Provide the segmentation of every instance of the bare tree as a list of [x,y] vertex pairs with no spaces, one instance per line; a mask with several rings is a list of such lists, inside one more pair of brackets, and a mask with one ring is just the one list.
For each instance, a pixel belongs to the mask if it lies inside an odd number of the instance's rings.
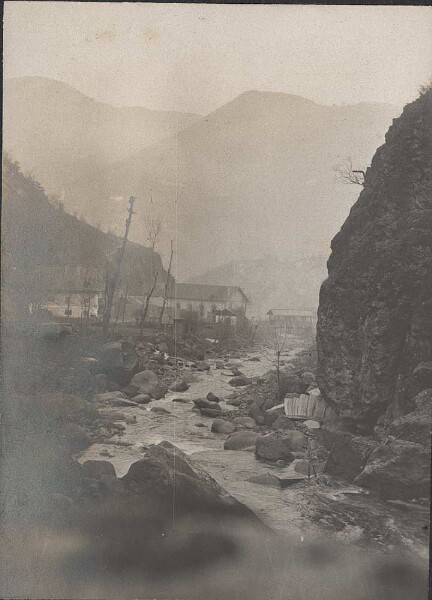
[[135,199],[132,195],[129,199],[128,217],[125,224],[125,232],[122,244],[118,251],[115,267],[111,277],[108,278],[106,285],[107,292],[106,297],[106,305],[103,320],[103,331],[106,335],[108,332],[115,292],[120,279],[122,265],[126,249],[129,231],[134,212],[133,208]]
[[156,272],[155,276],[154,274],[154,279],[152,287],[149,292],[143,305],[141,310],[140,321],[140,337],[142,338],[143,336],[144,326],[149,306],[150,300],[152,296],[156,286],[158,277],[158,272]]
[[276,322],[270,322],[266,338],[266,346],[274,353],[276,361],[277,389],[277,399],[280,400],[280,369],[281,355],[287,347],[288,341],[288,331],[286,323],[283,327],[278,327]]
[[164,292],[164,297],[159,319],[159,324],[161,328],[163,324],[163,317],[165,309],[167,299],[170,280],[171,269],[173,256],[173,242],[171,239],[171,248],[169,264],[167,274]]
[[352,159],[348,157],[337,165],[334,166],[333,169],[335,173],[335,177],[337,182],[347,185],[358,185],[363,186],[365,178],[365,172],[362,170],[357,170],[353,168]]
[[161,216],[155,215],[154,216],[150,216],[144,219],[145,226],[147,235],[147,240],[150,244],[152,250],[151,265],[151,279],[154,275],[154,263],[155,251],[157,243],[163,227]]

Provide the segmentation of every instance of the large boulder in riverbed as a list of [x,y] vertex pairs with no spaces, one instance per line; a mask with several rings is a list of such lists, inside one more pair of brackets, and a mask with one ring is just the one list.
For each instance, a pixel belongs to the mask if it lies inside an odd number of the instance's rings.
[[137,387],[140,394],[146,394],[157,400],[158,400],[164,397],[167,391],[167,387],[161,383],[155,373],[149,370],[145,370],[141,372],[136,374],[132,379],[131,384]]
[[279,460],[283,460],[286,462],[292,462],[294,459],[291,446],[288,440],[278,437],[274,434],[268,434],[268,435],[257,438],[256,443],[256,457],[271,462],[275,462]]
[[365,467],[359,476],[355,479],[355,483],[378,492],[387,498],[406,499],[421,497],[429,497],[430,493],[431,459],[430,449],[422,445],[403,440],[393,440],[376,448],[369,457]]
[[224,447],[225,450],[254,450],[257,439],[260,437],[260,435],[252,431],[243,430],[245,431],[237,431],[233,433],[229,436],[225,442]]
[[255,426],[255,421],[251,417],[243,416],[238,416],[240,417],[235,417],[232,422],[235,426],[239,427],[243,427],[247,429],[253,429]]
[[172,502],[175,489],[176,514],[192,512],[195,516],[197,511],[209,512],[213,514],[221,513],[235,514],[245,516],[252,516],[251,512],[226,492],[219,485],[210,475],[203,471],[190,460],[185,453],[168,442],[164,441],[157,445],[152,445],[144,451],[144,458],[132,464],[122,481],[126,489],[148,500],[153,499],[158,502],[158,506],[172,512]]
[[214,408],[201,408],[200,411],[201,415],[204,416],[212,417],[214,418],[219,416],[224,413],[218,404],[218,409]]

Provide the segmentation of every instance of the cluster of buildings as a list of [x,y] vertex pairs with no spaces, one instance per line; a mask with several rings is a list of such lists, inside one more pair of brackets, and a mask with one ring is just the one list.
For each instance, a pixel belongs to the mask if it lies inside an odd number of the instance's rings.
[[[162,323],[167,324],[193,319],[203,325],[212,326],[221,322],[228,323],[236,327],[247,317],[247,311],[250,301],[240,286],[213,285],[194,283],[177,283],[173,281],[168,290],[166,300],[163,288],[157,289],[150,299],[146,317],[146,323],[159,323],[162,307],[165,303]],[[70,274],[66,273],[69,280],[65,286],[65,273],[61,278],[63,282],[63,289],[51,289],[46,298],[42,307],[50,312],[54,317],[72,319],[89,319],[96,322],[102,318],[106,300],[103,278],[99,272],[90,273],[87,268],[83,273],[75,268]],[[316,314],[312,311],[288,309],[270,309],[267,313],[268,321],[272,327],[289,334],[314,334],[316,326]],[[146,302],[146,295],[134,295],[121,288],[116,295],[112,312],[112,319],[118,322],[133,324],[139,322],[143,306]]]

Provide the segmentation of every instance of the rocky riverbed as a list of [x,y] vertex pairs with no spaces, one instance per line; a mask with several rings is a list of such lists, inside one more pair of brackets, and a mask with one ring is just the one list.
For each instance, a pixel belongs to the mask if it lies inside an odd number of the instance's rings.
[[[120,410],[123,415],[124,430],[109,439],[96,442],[79,456],[80,462],[105,459],[112,463],[118,477],[125,475],[131,464],[140,459],[148,446],[167,441],[186,453],[195,465],[205,469],[223,488],[253,511],[261,521],[275,531],[294,535],[299,539],[315,539],[317,535],[351,545],[366,546],[390,552],[396,547],[403,547],[426,560],[428,553],[428,508],[420,503],[389,502],[362,488],[330,475],[319,474],[307,479],[307,469],[298,469],[299,460],[286,464],[257,460],[253,449],[239,450],[223,449],[229,434],[212,432],[213,416],[202,415],[192,401],[213,394],[220,399],[221,416],[229,423],[236,414],[248,414],[251,399],[259,397],[268,382],[269,372],[273,365],[273,354],[264,347],[257,346],[255,351],[241,354],[240,358],[206,358],[208,369],[201,370],[193,369],[193,376],[187,377],[188,389],[182,392],[168,391],[164,397],[144,405],[124,407],[103,407],[104,414],[115,422]],[[300,340],[293,339],[284,357],[284,371],[295,367],[291,361],[303,350]],[[237,368],[252,382],[237,389],[229,383]],[[269,427],[254,424],[253,429],[260,435],[269,434]],[[294,482],[288,487],[281,487],[280,479]],[[231,404],[234,395],[241,406]]]

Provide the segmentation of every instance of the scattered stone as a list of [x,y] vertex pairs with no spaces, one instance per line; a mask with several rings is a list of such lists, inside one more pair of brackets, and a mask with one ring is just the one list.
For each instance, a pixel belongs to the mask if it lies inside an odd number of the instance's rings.
[[102,371],[107,374],[110,380],[123,385],[127,385],[130,381],[134,370],[138,364],[138,357],[133,343],[123,340],[106,343],[99,349],[99,366]]
[[234,377],[245,377],[244,374],[237,368],[235,367],[231,369],[231,372]]
[[234,425],[244,427],[248,429],[253,429],[255,426],[255,420],[250,417],[244,416],[246,417],[235,417],[232,422]]
[[170,411],[163,407],[157,406],[155,406],[151,408],[150,411],[151,412],[159,414],[171,414]]
[[238,398],[239,394],[237,392],[233,392],[229,394],[226,397],[227,400],[232,400]]
[[219,403],[211,401],[207,399],[195,399],[193,401],[196,406],[201,409],[202,408],[217,410],[221,411],[222,410],[219,404]]
[[215,366],[217,367],[215,368],[220,370],[225,368],[225,364],[221,361],[216,361]]
[[320,474],[323,472],[325,465],[325,461],[317,462],[313,461],[311,463],[307,460],[300,459],[295,461],[294,467],[294,471],[306,475],[311,474],[309,475],[314,476],[314,469],[316,474]]
[[320,423],[314,420],[307,420],[303,422],[303,425],[309,429],[313,430],[320,429]]
[[260,436],[256,432],[249,431],[243,430],[245,431],[237,431],[233,433],[229,436],[225,442],[224,447],[225,450],[251,450],[255,449],[255,445],[257,440]]
[[108,457],[113,457],[113,456],[108,450],[104,449],[99,452],[100,457],[101,456]]
[[218,418],[213,421],[211,428],[211,431],[215,433],[230,434],[234,432],[235,430],[235,425],[232,423]]
[[[126,429],[126,427],[120,423],[116,423],[115,426],[116,429],[120,431],[125,431]],[[124,419],[127,424],[128,420],[126,418]]]
[[170,390],[174,392],[183,392],[188,390],[189,386],[184,379],[180,379],[176,381],[170,386]]
[[200,428],[205,427],[207,427],[207,425],[203,423],[199,422],[200,423],[196,423],[195,426]]
[[255,356],[253,357],[251,357],[246,360],[253,362],[258,362],[262,360],[259,357]]
[[189,400],[186,398],[175,398],[171,400],[173,401],[171,402],[181,403],[185,403],[183,404],[189,403]]
[[209,400],[210,401],[219,403],[221,400],[220,398],[213,393],[211,392],[209,392],[206,397],[208,401]]
[[132,398],[132,401],[137,403],[138,404],[146,404],[150,402],[151,402],[152,399],[150,395],[146,394],[138,394]]
[[135,414],[134,416],[126,418],[126,424],[132,425],[137,423],[137,420]]

